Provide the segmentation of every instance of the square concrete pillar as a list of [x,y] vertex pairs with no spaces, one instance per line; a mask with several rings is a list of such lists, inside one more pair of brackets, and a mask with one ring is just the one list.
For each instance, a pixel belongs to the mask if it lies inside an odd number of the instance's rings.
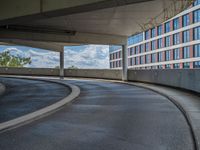
[[64,77],[64,51],[63,49],[60,53],[60,78],[63,79]]
[[123,81],[127,81],[128,77],[127,76],[128,66],[127,68],[128,62],[127,48],[127,44],[123,44],[125,45],[122,45],[122,79]]

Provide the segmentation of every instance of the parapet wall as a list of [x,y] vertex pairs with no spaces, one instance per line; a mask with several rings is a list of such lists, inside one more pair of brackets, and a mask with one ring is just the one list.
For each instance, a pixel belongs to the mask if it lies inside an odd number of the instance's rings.
[[37,76],[35,75],[42,76],[58,76],[59,74],[59,69],[42,68],[12,68],[0,67],[0,74],[3,75],[30,75],[35,76],[33,75]]
[[[97,78],[110,79],[121,80],[122,76],[121,74],[121,70],[100,69],[65,69],[64,71],[65,77],[81,77],[86,78],[84,77],[91,78]],[[0,74],[3,75],[24,75],[41,76],[59,76],[59,69],[43,68],[12,68],[0,67]]]
[[[200,93],[200,69],[171,69],[161,70],[157,69],[159,70],[128,70],[128,80],[130,81],[145,82],[158,84],[176,87],[198,92]],[[65,69],[65,77],[73,77],[92,78],[113,79],[117,80],[121,80],[122,76],[122,72],[121,70],[99,69]],[[59,69],[41,68],[0,68],[0,74],[5,75],[23,75],[42,76],[59,76]]]
[[103,69],[65,69],[65,76],[70,77],[81,77],[96,78],[110,79],[121,80],[122,78],[122,74],[121,70],[117,70]]
[[157,69],[159,70],[129,70],[128,73],[128,80],[131,81],[143,82],[154,83],[164,85],[181,88],[193,91],[200,93],[200,69],[171,69],[161,70]]

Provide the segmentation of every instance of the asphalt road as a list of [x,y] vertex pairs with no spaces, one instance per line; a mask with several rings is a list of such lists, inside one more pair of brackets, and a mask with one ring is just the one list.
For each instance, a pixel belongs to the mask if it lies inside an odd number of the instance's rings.
[[67,96],[71,91],[69,88],[59,84],[49,82],[33,80],[29,80],[13,78],[4,78],[0,77],[0,83],[3,83],[6,87],[6,91],[4,95],[0,96],[0,123],[3,122],[16,118],[35,111],[58,101]]
[[81,87],[81,95],[72,103],[61,110],[49,116],[21,127],[8,131],[0,133],[0,149],[3,150],[194,150],[194,145],[190,131],[190,130],[185,119],[179,110],[166,98],[154,92],[133,86],[115,83],[111,83],[92,81],[76,80],[78,81],[62,81],[65,82],[69,82]]

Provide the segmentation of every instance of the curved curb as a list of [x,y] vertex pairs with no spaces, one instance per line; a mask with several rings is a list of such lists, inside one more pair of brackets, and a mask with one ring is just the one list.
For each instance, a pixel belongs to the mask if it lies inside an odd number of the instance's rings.
[[1,82],[0,85],[0,96],[3,95],[6,89],[5,84],[4,86]]
[[[65,105],[69,103],[80,95],[80,88],[77,86],[70,84],[66,83],[62,83],[55,81],[43,80],[39,79],[42,81],[51,82],[64,85],[65,86],[70,87],[72,91],[68,96],[57,102],[49,106],[43,108],[31,113],[25,115],[6,122],[0,123],[0,132],[1,132],[15,128],[16,128],[23,125],[46,116],[58,110],[64,106]],[[22,78],[25,79],[31,79],[29,78]],[[36,80],[38,79],[33,79]]]

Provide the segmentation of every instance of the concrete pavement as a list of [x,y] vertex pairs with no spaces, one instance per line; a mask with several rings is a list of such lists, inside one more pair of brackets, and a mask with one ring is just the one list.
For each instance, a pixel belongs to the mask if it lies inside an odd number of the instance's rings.
[[0,84],[0,96],[4,94],[5,90],[5,86],[1,83]]
[[190,125],[192,129],[196,143],[196,148],[199,150],[200,148],[200,99],[199,94],[195,93],[188,92],[178,89],[162,86],[144,83],[130,83],[129,81],[129,85],[130,84],[146,88],[153,90],[168,97],[170,99],[180,108],[187,118]]
[[149,90],[133,86],[117,83],[100,82],[87,80],[73,80],[61,82],[68,82],[80,86],[81,90],[81,95],[72,104],[67,106],[61,110],[52,115],[21,127],[6,132],[0,133],[0,149],[9,150],[28,150],[59,150],[63,149],[78,150],[108,150],[112,149],[119,150],[182,150],[194,150],[194,143],[191,132],[186,120],[183,115],[175,105],[165,97]]
[[34,80],[29,80],[13,78],[4,78],[0,77],[0,82],[4,84],[6,86],[6,90],[4,94],[0,97],[0,123],[22,116],[55,103],[70,94],[71,90],[71,89],[63,85],[58,84],[49,82]]

